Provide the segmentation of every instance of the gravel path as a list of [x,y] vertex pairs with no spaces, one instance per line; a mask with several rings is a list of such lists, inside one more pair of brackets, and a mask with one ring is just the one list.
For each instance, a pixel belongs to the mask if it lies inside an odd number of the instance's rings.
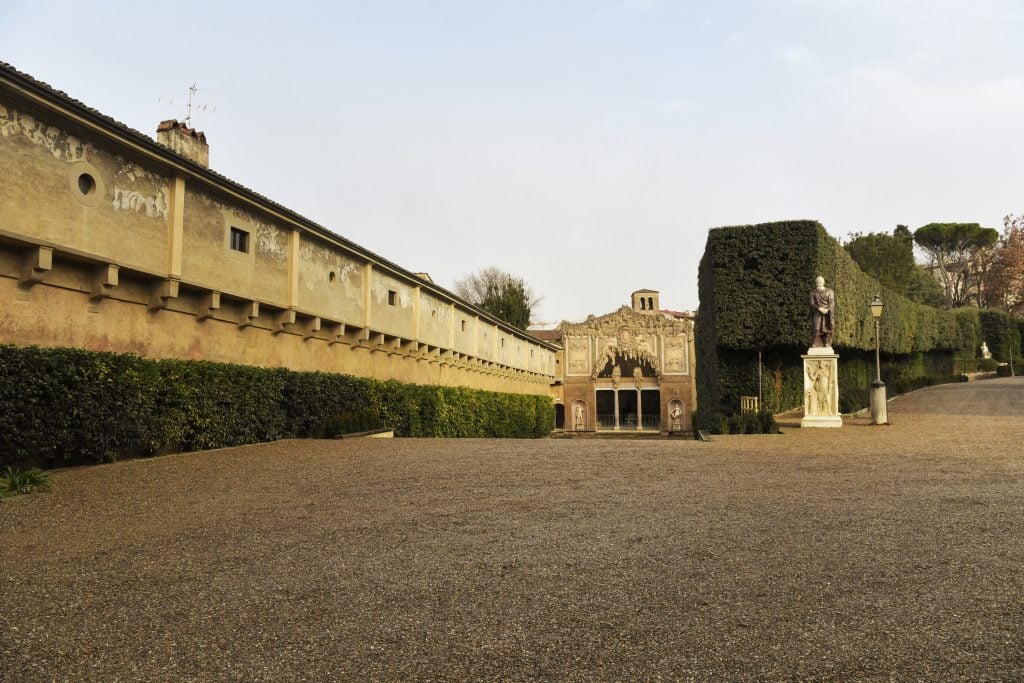
[[720,436],[710,443],[676,440],[399,440],[289,441],[56,472],[53,492],[0,501],[0,680],[290,681],[295,680],[923,680],[1024,681],[1024,379],[1005,379],[925,389],[890,403],[891,427],[871,427],[861,418],[838,430],[789,430],[782,436]]

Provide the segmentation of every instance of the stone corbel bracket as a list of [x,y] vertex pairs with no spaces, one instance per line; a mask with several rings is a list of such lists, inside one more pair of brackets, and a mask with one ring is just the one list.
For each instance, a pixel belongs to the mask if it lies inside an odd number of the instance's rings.
[[42,282],[52,269],[53,257],[53,249],[49,247],[40,246],[29,249],[22,258],[20,278],[18,284],[19,295],[26,295],[33,286]]
[[318,339],[323,325],[322,319],[318,316],[313,316],[308,320],[303,329],[302,335],[305,340]]
[[107,264],[97,268],[92,275],[88,308],[90,312],[97,313],[100,309],[99,305],[102,300],[110,297],[117,286],[119,282],[119,266],[111,264]]
[[90,300],[94,303],[111,296],[113,289],[119,285],[119,266],[111,264],[106,264],[98,268],[93,274],[91,285]]
[[297,318],[296,312],[293,308],[277,312],[274,316],[273,334],[288,333],[292,331],[292,326],[295,325]]
[[244,329],[248,327],[255,326],[258,321],[260,313],[260,303],[257,301],[249,301],[242,304],[239,316],[238,323],[239,329]]
[[350,340],[346,337],[346,324],[339,322],[325,323],[323,324],[329,344],[350,344]]
[[197,309],[197,322],[199,322],[212,318],[221,307],[221,292],[217,291],[209,291],[201,296]]
[[168,300],[179,297],[180,282],[176,279],[165,279],[157,282],[153,285],[150,291],[149,312],[155,312],[168,308]]
[[387,352],[385,345],[385,336],[383,333],[371,332],[370,330],[366,330],[366,340],[360,343],[361,346],[375,352]]

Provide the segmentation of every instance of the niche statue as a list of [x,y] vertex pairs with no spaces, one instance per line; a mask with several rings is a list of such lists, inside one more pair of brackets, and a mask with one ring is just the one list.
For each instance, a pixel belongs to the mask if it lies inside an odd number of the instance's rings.
[[831,348],[834,331],[835,305],[835,296],[832,289],[825,287],[824,277],[818,276],[815,282],[815,289],[810,292],[809,303],[811,323],[811,335],[810,348]]

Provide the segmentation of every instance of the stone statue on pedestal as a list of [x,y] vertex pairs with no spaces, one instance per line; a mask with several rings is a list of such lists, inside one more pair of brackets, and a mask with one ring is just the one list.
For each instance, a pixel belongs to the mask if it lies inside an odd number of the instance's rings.
[[811,330],[810,348],[802,358],[804,362],[804,415],[800,427],[842,427],[842,421],[838,406],[838,355],[831,349],[835,326],[835,295],[832,289],[825,287],[824,277],[818,276],[815,282],[815,288],[810,293],[809,301]]
[[682,412],[678,402],[673,402],[670,413],[671,423],[671,431],[681,431],[681,418]]
[[811,341],[810,339],[810,348],[831,348],[834,331],[835,315],[835,296],[832,289],[825,287],[825,279],[819,275],[815,282],[815,289],[810,292]]

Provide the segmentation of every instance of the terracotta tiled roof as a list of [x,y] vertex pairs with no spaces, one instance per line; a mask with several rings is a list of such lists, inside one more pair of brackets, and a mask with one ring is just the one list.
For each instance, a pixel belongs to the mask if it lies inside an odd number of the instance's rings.
[[683,311],[677,311],[665,309],[661,309],[660,312],[671,316],[675,318],[690,319],[694,319],[695,315],[691,312]]
[[537,339],[545,341],[560,341],[562,338],[562,331],[559,329],[552,329],[550,330],[527,330],[527,333]]

